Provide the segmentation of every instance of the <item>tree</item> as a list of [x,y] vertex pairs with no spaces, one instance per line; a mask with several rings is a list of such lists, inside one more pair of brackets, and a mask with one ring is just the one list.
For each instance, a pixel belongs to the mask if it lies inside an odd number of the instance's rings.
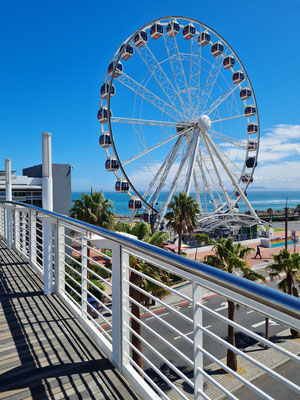
[[[255,271],[250,269],[246,262],[245,257],[253,251],[253,248],[244,246],[240,243],[233,243],[232,238],[222,239],[218,243],[213,239],[213,248],[215,251],[215,255],[208,255],[204,258],[204,262],[212,266],[223,270],[229,273],[234,274],[238,269],[244,278],[254,280],[262,279],[264,281],[264,277]],[[236,353],[229,348],[227,351],[227,366],[236,372],[237,369],[237,360]],[[228,325],[228,343],[235,347],[235,331],[234,326]],[[235,303],[228,299],[228,319],[234,322]]]
[[202,244],[201,243],[203,242],[206,243],[210,243],[210,239],[206,234],[202,233],[197,233],[195,236],[196,246],[195,261],[197,258],[198,243]]
[[[299,298],[298,290],[296,286],[296,283],[299,278],[300,270],[300,253],[295,253],[291,254],[287,249],[283,248],[279,254],[273,254],[272,257],[275,262],[267,267],[272,271],[269,274],[272,281],[276,277],[280,277],[280,273],[284,273],[287,275],[278,283],[277,287],[284,292]],[[291,333],[292,337],[300,337],[300,332],[299,332],[291,328]]]
[[270,219],[272,219],[273,213],[273,209],[272,208],[268,208],[267,211],[267,212],[269,215]]
[[199,207],[195,199],[191,196],[187,196],[185,192],[181,192],[177,195],[174,195],[172,200],[168,206],[170,210],[165,216],[165,218],[168,222],[167,223],[167,227],[173,229],[178,235],[178,254],[181,254],[182,238],[183,233],[192,233],[196,229],[197,225],[197,221],[196,214],[200,212]]
[[[70,216],[73,218],[107,229],[112,229],[114,225],[115,214],[111,210],[115,209],[114,208],[110,200],[106,199],[102,191],[99,192],[95,191],[91,188],[90,194],[81,193],[81,197],[75,201],[73,206],[70,211]],[[89,240],[87,243],[87,268],[90,269],[90,261],[91,243]],[[90,274],[88,269],[87,276],[88,282]],[[89,282],[87,284],[87,288],[89,291]]]

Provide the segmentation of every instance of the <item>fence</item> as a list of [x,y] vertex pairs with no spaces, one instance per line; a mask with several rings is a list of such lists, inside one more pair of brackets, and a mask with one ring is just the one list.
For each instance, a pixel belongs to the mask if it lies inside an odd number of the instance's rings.
[[[299,318],[300,300],[270,288],[166,251],[143,242],[78,221],[71,218],[21,203],[0,202],[0,234],[7,242],[8,248],[13,247],[35,270],[44,280],[45,294],[55,292],[78,319],[83,327],[134,387],[141,397],[147,399],[201,399],[242,398],[248,390],[253,392],[253,398],[271,399],[276,387],[284,385],[286,393],[294,393],[295,400],[300,392],[297,382],[281,373],[280,366],[288,364],[293,370],[299,361],[299,343],[287,336],[290,328],[300,330]],[[232,360],[233,354],[237,355],[238,370],[234,371],[227,366],[226,357]],[[268,317],[271,339],[265,338],[262,330]],[[255,379],[263,374],[266,388],[261,388]],[[235,310],[236,320],[232,317]],[[227,315],[229,309],[230,320]]]

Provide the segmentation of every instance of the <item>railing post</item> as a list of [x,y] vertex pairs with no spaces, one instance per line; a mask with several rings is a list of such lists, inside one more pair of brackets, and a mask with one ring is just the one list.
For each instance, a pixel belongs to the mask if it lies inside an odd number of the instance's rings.
[[88,313],[87,300],[88,297],[87,292],[88,285],[87,278],[88,280],[87,265],[87,241],[88,241],[87,237],[86,237],[82,235],[81,246],[81,284],[82,288],[81,295],[82,296],[81,301],[81,314],[82,318],[87,319],[87,311]]
[[53,290],[53,274],[52,261],[53,263],[52,256],[53,256],[52,249],[52,225],[47,216],[43,220],[43,262],[44,284],[44,295],[48,295],[52,294]]
[[112,323],[113,327],[112,331],[113,349],[112,361],[117,368],[121,371],[123,366],[129,364],[128,356],[130,351],[128,342],[125,339],[129,340],[129,331],[125,328],[124,321],[129,325],[129,316],[125,308],[129,311],[129,298],[123,294],[129,295],[129,287],[128,283],[124,281],[124,277],[129,281],[129,271],[127,267],[129,264],[129,256],[123,249],[122,245],[117,245],[112,247]]
[[32,265],[36,265],[37,261],[37,250],[36,252],[37,244],[36,224],[36,218],[33,211],[31,210],[30,209],[29,220],[29,261]]
[[12,249],[13,241],[13,230],[12,226],[13,222],[12,217],[12,209],[10,205],[9,205],[7,206],[6,207],[6,233],[7,247],[8,249]]
[[18,208],[16,207],[14,211],[14,247],[17,249],[19,249],[20,235],[20,214]]
[[64,255],[63,253],[65,249],[64,242],[65,239],[63,235],[65,229],[63,225],[58,221],[57,220],[56,238],[57,248],[56,246],[57,253],[56,257],[55,280],[56,284],[55,288],[56,290],[56,294],[62,293],[65,289],[64,281],[65,277],[64,270],[65,267],[64,262]]
[[203,326],[203,315],[201,307],[198,306],[202,301],[202,288],[199,284],[193,283],[193,296],[194,334],[194,400],[201,400],[204,398],[199,391],[203,392],[203,375],[198,371],[198,367],[199,368],[203,369],[203,356],[202,352],[197,347],[203,347],[203,333],[201,329],[199,329],[198,325]]

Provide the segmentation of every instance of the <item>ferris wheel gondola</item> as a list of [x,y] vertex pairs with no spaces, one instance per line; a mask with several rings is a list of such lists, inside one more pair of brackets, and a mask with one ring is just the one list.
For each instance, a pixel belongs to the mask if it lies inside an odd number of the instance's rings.
[[[105,150],[107,158],[105,168],[115,174],[117,181],[115,188],[117,192],[127,192],[130,198],[128,206],[133,213],[143,209],[144,215],[154,215],[157,225],[162,222],[172,196],[180,191],[195,195],[202,215],[232,211],[242,198],[253,217],[257,217],[245,194],[246,188],[252,183],[259,149],[259,123],[256,101],[252,86],[243,64],[230,45],[215,31],[197,20],[181,17],[166,17],[151,22],[132,34],[121,46],[110,63],[102,85],[100,107],[98,114],[101,129],[100,146]],[[124,59],[124,65],[119,61]],[[115,116],[114,109],[118,110]]]

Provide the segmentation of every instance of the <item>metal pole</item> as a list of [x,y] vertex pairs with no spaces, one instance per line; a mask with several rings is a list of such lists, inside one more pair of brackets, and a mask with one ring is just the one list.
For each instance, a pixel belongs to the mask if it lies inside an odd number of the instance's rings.
[[[42,204],[44,209],[51,211],[53,211],[53,194],[52,171],[51,142],[51,133],[43,132],[42,135]],[[48,295],[52,294],[53,290],[53,270],[52,261],[53,263],[52,255],[52,226],[51,222],[47,217],[43,219],[43,256],[44,278],[44,294]]]
[[[12,201],[12,194],[11,173],[11,160],[6,158],[5,163],[5,170],[6,190],[6,200],[8,201]],[[12,248],[12,214],[11,207],[12,206],[8,205],[6,211],[6,230],[7,248],[10,249]]]
[[287,250],[288,247],[287,242],[288,226],[288,208],[287,206],[288,198],[286,198],[285,216],[285,249]]

